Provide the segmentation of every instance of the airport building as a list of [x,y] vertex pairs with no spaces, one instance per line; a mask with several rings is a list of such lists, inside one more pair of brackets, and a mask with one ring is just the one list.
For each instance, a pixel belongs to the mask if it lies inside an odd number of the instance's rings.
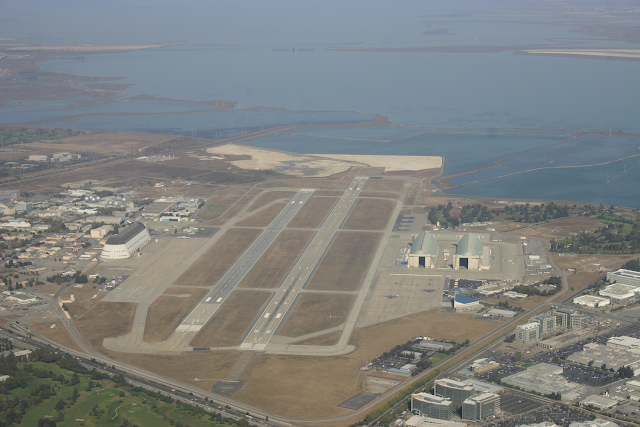
[[582,295],[584,296],[577,297],[573,299],[573,303],[576,304],[596,308],[611,304],[610,299],[591,295]]
[[475,311],[482,307],[479,300],[473,298],[458,294],[456,294],[454,298],[454,307],[456,312]]
[[438,251],[438,242],[432,234],[426,232],[422,232],[417,236],[413,242],[411,250],[408,257],[408,267],[415,267],[434,268]]
[[453,412],[451,400],[426,393],[418,393],[416,394],[412,394],[411,401],[411,408],[414,414],[444,420],[451,420]]
[[615,283],[629,285],[640,289],[640,272],[633,271],[624,269],[620,269],[614,272],[607,272],[606,278],[609,283]]
[[468,385],[456,380],[446,378],[438,380],[434,381],[435,389],[435,395],[441,397],[449,399],[454,403],[459,404],[463,402],[475,393],[473,385]]
[[118,234],[111,237],[106,242],[100,255],[101,259],[123,259],[128,258],[151,240],[148,230],[142,223],[136,222],[123,229]]
[[470,270],[481,270],[481,260],[483,251],[483,247],[479,237],[476,234],[468,233],[463,235],[458,244],[453,259],[453,268],[458,270],[461,266]]
[[467,398],[462,405],[462,419],[469,420],[481,420],[493,415],[496,415],[500,410],[500,399],[499,395],[491,393],[484,393]]

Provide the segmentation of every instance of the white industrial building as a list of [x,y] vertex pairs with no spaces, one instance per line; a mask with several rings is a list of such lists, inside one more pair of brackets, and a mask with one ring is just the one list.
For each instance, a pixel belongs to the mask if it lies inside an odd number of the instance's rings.
[[618,337],[610,337],[607,343],[607,346],[620,349],[625,350],[636,353],[640,353],[640,339],[633,338],[628,336],[622,336]]
[[580,405],[587,406],[592,406],[599,409],[608,409],[616,405],[619,401],[603,396],[597,395],[589,396],[580,402]]
[[614,272],[607,272],[606,278],[609,283],[616,283],[628,285],[632,286],[637,288],[640,287],[640,272],[633,271],[624,269],[620,269]]
[[628,285],[616,283],[607,286],[603,289],[599,291],[599,294],[604,297],[609,297],[614,299],[621,300],[627,299],[633,297],[636,293],[640,293],[640,288]]
[[577,297],[573,299],[573,304],[584,305],[590,307],[596,308],[611,304],[610,298],[607,298],[589,295],[582,295],[584,296]]
[[117,235],[113,236],[107,240],[100,255],[100,258],[105,259],[122,259],[130,257],[142,247],[150,242],[151,238],[147,229],[142,223],[135,222],[119,232]]

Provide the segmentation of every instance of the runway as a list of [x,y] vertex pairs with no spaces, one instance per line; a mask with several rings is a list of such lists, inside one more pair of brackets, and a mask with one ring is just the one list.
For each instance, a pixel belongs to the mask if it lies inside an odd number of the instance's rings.
[[260,351],[264,350],[295,300],[298,294],[305,284],[331,242],[335,234],[350,211],[367,181],[368,177],[355,177],[310,243],[283,283],[279,290],[269,303],[256,322],[240,347],[241,350],[255,350]]
[[173,334],[168,341],[172,341],[173,349],[182,342],[181,347],[191,340],[182,341],[186,333],[197,333],[210,319],[224,302],[229,295],[266,251],[304,204],[313,194],[314,189],[302,189],[294,196],[266,229],[260,235],[195,308],[188,314],[183,322],[176,328],[176,332],[182,332],[183,334]]

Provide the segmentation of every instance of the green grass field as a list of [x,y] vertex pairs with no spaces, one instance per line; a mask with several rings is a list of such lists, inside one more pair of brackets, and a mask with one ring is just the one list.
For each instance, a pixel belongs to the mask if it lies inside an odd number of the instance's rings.
[[[57,363],[31,362],[26,370],[23,364],[20,370],[11,377],[24,378],[26,386],[2,391],[6,393],[0,413],[0,421],[6,422],[11,413],[18,414],[20,418],[9,425],[30,427],[37,426],[40,420],[49,419],[55,421],[57,427],[76,426],[156,426],[193,427],[216,426],[222,427],[247,426],[246,420],[236,421],[207,413],[201,408],[182,403],[140,388],[135,388],[126,383],[120,384],[111,379],[91,380],[91,373],[76,374],[78,382],[74,384],[74,372],[60,368]],[[42,385],[53,387],[50,397],[37,391]],[[36,378],[37,370],[42,373],[50,375],[45,378]],[[74,390],[77,390],[77,399],[73,400]]]

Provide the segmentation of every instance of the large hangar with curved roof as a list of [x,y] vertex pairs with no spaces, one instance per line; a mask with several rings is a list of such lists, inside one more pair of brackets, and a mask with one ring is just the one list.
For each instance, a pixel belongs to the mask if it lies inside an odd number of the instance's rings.
[[421,232],[415,239],[408,257],[408,267],[415,267],[434,268],[438,250],[438,242],[432,234],[425,232]]
[[128,258],[151,240],[148,230],[141,222],[136,222],[131,224],[117,234],[109,238],[106,242],[100,255],[101,259],[123,259]]
[[453,261],[454,265],[454,269],[458,269],[462,267],[472,270],[473,269],[477,270],[481,269],[481,260],[483,252],[483,246],[478,236],[472,233],[468,233],[463,235],[457,246]]

